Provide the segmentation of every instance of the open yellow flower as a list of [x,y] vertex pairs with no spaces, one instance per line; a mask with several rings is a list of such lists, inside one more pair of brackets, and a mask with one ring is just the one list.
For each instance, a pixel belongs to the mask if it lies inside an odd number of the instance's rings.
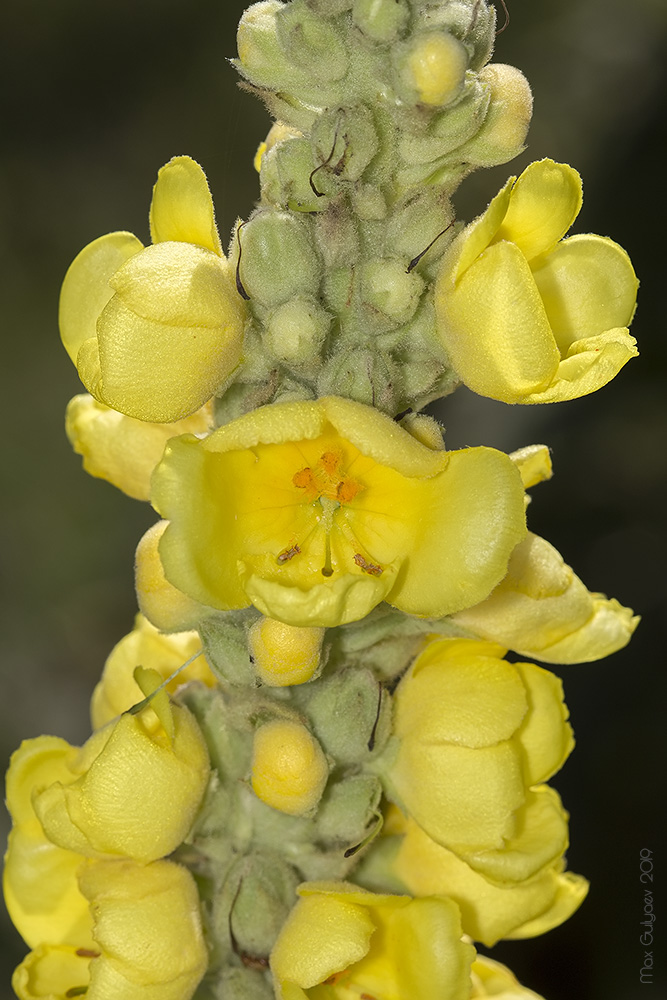
[[529,534],[516,548],[510,559],[506,577],[482,603],[458,613],[453,617],[456,623],[485,639],[501,643],[522,655],[529,655],[550,663],[578,663],[601,659],[622,648],[628,643],[639,621],[632,611],[602,594],[590,592],[553,546],[539,536]]
[[41,754],[58,755],[60,772],[41,787],[33,786],[31,797],[36,815],[49,841],[65,849],[87,857],[129,857],[143,863],[170,854],[185,838],[194,820],[208,782],[209,764],[205,743],[194,717],[183,707],[166,705],[173,727],[173,734],[145,724],[141,716],[127,714],[95,733],[79,751],[63,740],[57,740],[58,752],[54,751],[54,737],[40,737],[24,744],[38,759]]
[[79,878],[82,897],[91,904],[86,909],[90,930],[79,942],[66,943],[45,939],[32,951],[15,971],[11,984],[20,1000],[63,1000],[83,995],[89,1000],[156,1000],[190,1000],[207,967],[208,957],[202,930],[197,888],[191,874],[181,866],[168,861],[157,861],[145,866],[126,861],[98,862],[83,865]]
[[377,895],[345,882],[304,883],[298,890],[301,898],[286,921],[271,953],[270,963],[279,1000],[353,1000],[362,996],[417,1000],[468,1000],[470,993],[470,966],[475,954],[473,947],[462,941],[459,911],[451,900],[435,897],[414,900],[406,896]]
[[[99,729],[142,700],[144,694],[134,678],[134,670],[138,665],[157,671],[163,681],[201,649],[201,640],[197,632],[189,631],[166,635],[160,632],[140,614],[136,616],[134,629],[118,642],[107,658],[101,678],[94,691],[91,701],[91,717],[93,729]],[[190,680],[199,680],[211,688],[216,682],[203,653],[172,680],[165,690],[171,693]],[[152,709],[148,708],[141,713],[145,725],[149,721],[158,725],[157,717],[150,718]]]
[[225,384],[240,361],[245,312],[243,300],[236,289],[233,269],[225,257],[216,228],[212,201],[206,178],[200,166],[188,156],[175,157],[159,171],[150,211],[152,245],[146,248],[132,233],[117,232],[98,238],[82,250],[68,269],[61,292],[59,321],[63,343],[88,391],[99,401],[129,416],[152,422],[173,422],[194,413]]
[[574,746],[559,678],[547,671],[530,663],[511,664],[502,659],[505,649],[494,644],[465,639],[436,639],[427,645],[397,688],[394,698],[396,749],[389,748],[386,765],[381,765],[389,793],[431,838],[463,858],[473,869],[497,882],[514,882],[533,877],[561,856],[567,845],[567,818],[554,791],[540,784],[558,770]]
[[83,456],[83,468],[92,476],[106,480],[134,499],[149,500],[151,475],[162,456],[166,442],[171,437],[186,433],[201,434],[208,432],[212,425],[212,407],[207,404],[185,419],[169,423],[152,423],[127,416],[105,405],[87,394],[79,394],[69,402],[66,414],[66,433],[75,452]]
[[529,165],[518,179],[512,177],[483,213],[460,233],[445,254],[435,292],[439,331],[455,370],[466,385],[479,394],[511,403],[542,403],[572,399],[597,390],[612,379],[637,350],[627,328],[634,314],[638,283],[627,253],[612,240],[594,235],[580,235],[562,239],[576,218],[582,203],[581,178],[571,167],[546,159]]
[[440,616],[477,603],[504,577],[511,549],[524,535],[523,491],[519,474],[508,457],[487,447],[450,452],[429,449],[381,412],[349,400],[329,396],[315,401],[266,405],[222,427],[202,441],[186,436],[170,441],[153,478],[152,503],[170,522],[158,546],[166,578],[172,585],[200,603],[225,610],[254,604],[264,615],[296,626],[333,626],[362,618],[383,599],[410,614]]

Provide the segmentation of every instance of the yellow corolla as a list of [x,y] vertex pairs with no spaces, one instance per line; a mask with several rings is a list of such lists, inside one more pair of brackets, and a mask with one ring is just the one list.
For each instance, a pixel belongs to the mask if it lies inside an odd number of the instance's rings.
[[[159,631],[139,613],[136,617],[134,629],[116,644],[106,661],[101,679],[94,690],[91,702],[91,718],[93,729],[99,729],[142,700],[144,694],[134,678],[134,670],[138,665],[157,671],[163,681],[203,648],[198,633],[190,631],[166,635]],[[202,652],[170,682],[166,689],[170,694],[187,681],[198,680],[210,687],[215,686],[216,681]],[[157,717],[150,718],[148,707],[142,714],[143,723],[158,723]]]
[[271,953],[270,964],[279,1000],[354,1000],[364,996],[392,1000],[468,1000],[470,993],[470,967],[475,954],[473,947],[462,941],[458,908],[451,900],[435,897],[414,900],[406,896],[377,895],[345,882],[304,883],[298,890],[301,898],[287,919]]
[[500,963],[484,956],[478,956],[472,966],[471,974],[472,986],[470,1000],[481,1000],[492,997],[496,1000],[543,1000],[540,996],[533,991],[521,985],[508,968]]
[[190,1000],[207,967],[208,955],[203,936],[197,887],[190,873],[181,866],[168,861],[157,861],[145,866],[126,861],[98,862],[83,864],[79,877],[81,897],[87,905],[88,932],[79,941],[62,943],[48,938],[39,943],[15,971],[11,984],[19,1000],[55,1000],[83,996],[90,1000],[179,1000]]
[[166,442],[171,437],[186,433],[205,434],[212,428],[212,407],[207,404],[185,419],[169,423],[152,423],[127,416],[101,403],[88,394],[79,394],[69,402],[66,414],[66,433],[75,452],[83,456],[83,468],[92,476],[106,480],[130,496],[139,500],[149,500],[151,475],[162,456]]
[[[309,402],[280,403],[262,407],[222,427],[202,441],[186,436],[170,441],[153,477],[152,503],[170,522],[158,546],[167,581],[199,603],[224,610],[254,605],[265,615],[292,625],[328,627],[360,619],[384,599],[409,614],[440,616],[476,604],[504,577],[511,550],[525,535],[522,478],[508,457],[490,448],[472,448],[449,453],[426,447],[387,416],[362,404],[332,396]],[[156,575],[142,572],[148,581]]]
[[628,643],[639,621],[630,609],[602,594],[590,592],[553,546],[538,536],[528,532],[526,539],[517,546],[510,559],[506,577],[482,603],[453,616],[456,623],[487,640],[498,642],[523,655],[529,655],[550,663],[578,663],[601,659],[622,648]]
[[216,227],[210,190],[201,167],[188,156],[174,158],[159,171],[150,211],[152,245],[146,248],[131,232],[113,232],[92,242],[79,253],[67,272],[61,292],[59,319],[62,341],[88,391],[99,401],[129,416],[152,422],[173,422],[194,413],[225,384],[240,361],[245,314],[244,303],[237,290],[232,266],[224,255]]
[[456,853],[481,874],[504,883],[532,877],[561,855],[567,845],[567,818],[555,792],[540,784],[558,770],[574,746],[560,680],[548,671],[529,663],[511,664],[502,659],[505,649],[494,644],[465,639],[435,639],[426,646],[397,688],[394,699],[394,729],[396,744],[388,747],[386,763],[380,765],[390,795],[432,839]]
[[588,891],[588,882],[583,877],[564,870],[564,862],[561,856],[537,876],[515,882],[495,883],[477,872],[453,852],[436,843],[410,818],[404,822],[404,832],[393,863],[393,870],[410,893],[416,896],[439,894],[452,898],[459,906],[464,932],[489,947],[502,938],[525,938],[537,936],[563,923],[581,905]]
[[562,239],[576,218],[582,203],[581,178],[571,167],[546,159],[529,165],[519,178],[511,178],[482,215],[463,230],[445,253],[435,292],[439,332],[454,367],[464,384],[479,394],[510,403],[542,403],[572,399],[597,390],[612,379],[637,350],[627,329],[634,314],[638,282],[626,251],[610,239],[588,234]]
[[95,733],[81,749],[71,747],[66,741],[43,736],[26,742],[18,753],[49,754],[59,759],[59,772],[50,780],[31,788],[32,806],[48,840],[60,847],[87,857],[129,857],[141,862],[155,860],[172,852],[185,838],[193,822],[206,788],[209,775],[209,762],[205,743],[194,717],[183,707],[165,705],[171,716],[172,734],[144,723],[141,715],[125,715]]

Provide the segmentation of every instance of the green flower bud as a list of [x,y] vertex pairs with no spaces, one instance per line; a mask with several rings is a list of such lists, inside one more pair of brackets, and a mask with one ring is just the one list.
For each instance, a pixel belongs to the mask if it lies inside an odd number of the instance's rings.
[[425,283],[415,271],[406,272],[406,262],[395,258],[373,259],[362,266],[360,275],[362,300],[373,311],[381,314],[382,319],[387,318],[395,325],[406,323],[413,315],[418,305]]
[[312,141],[318,163],[322,164],[322,168],[313,179],[315,186],[319,188],[321,174],[328,172],[344,180],[358,181],[368,165],[378,152],[379,142],[370,110],[364,104],[353,107],[343,107],[322,113],[315,124],[312,135]]
[[432,294],[425,296],[412,322],[401,331],[402,335],[400,349],[395,352],[403,378],[403,396],[399,407],[411,406],[416,409],[420,409],[432,400],[448,394],[459,384],[458,376],[451,368],[446,354],[438,340],[435,310],[432,299]]
[[293,689],[294,698],[307,716],[315,734],[328,754],[334,758],[338,764],[346,766],[359,765],[369,758],[370,752],[384,745],[389,735],[391,710],[389,697],[369,670],[352,669],[338,672],[329,677],[321,678],[318,682]]
[[400,369],[387,352],[365,348],[350,349],[344,345],[323,367],[318,378],[318,395],[337,395],[373,406],[391,415],[397,412],[398,402],[403,396],[403,381]]
[[333,17],[350,9],[353,5],[353,0],[307,0],[308,6],[316,13],[324,17]]
[[[327,211],[315,217],[315,231],[318,250],[325,267],[325,280],[329,280],[329,275],[338,268],[344,269],[349,272],[350,266],[357,260],[359,253],[359,238],[356,223],[342,199],[335,199],[330,205]],[[343,297],[343,302],[347,301],[349,291],[345,290]],[[340,298],[334,295],[335,302]],[[333,279],[336,284],[338,279]]]
[[[394,209],[387,226],[387,243],[397,255],[401,255],[412,261],[423,252],[423,262],[431,264],[437,261],[451,241],[452,233],[447,228],[453,220],[453,211],[450,199],[444,192],[434,188],[427,188],[407,198]],[[421,270],[421,263],[414,265]],[[432,242],[433,246],[426,250]]]
[[484,68],[478,78],[489,87],[491,95],[489,108],[483,125],[474,137],[457,151],[461,159],[478,166],[491,166],[507,162],[522,152],[532,114],[532,93],[527,80],[521,71],[512,66],[494,63]]
[[475,78],[471,78],[466,81],[461,99],[453,106],[435,115],[430,121],[426,130],[418,135],[406,134],[400,140],[398,146],[401,159],[407,164],[419,164],[430,163],[452,152],[475,135],[484,121],[490,101],[490,90]]
[[212,615],[201,622],[199,632],[206,657],[214,673],[223,681],[237,685],[255,685],[256,679],[247,648],[245,619],[250,617],[247,613],[239,615]]
[[262,201],[298,212],[312,212],[325,210],[329,201],[324,192],[318,197],[311,187],[309,179],[315,167],[310,140],[303,137],[292,137],[276,144],[262,155],[261,166],[261,181]]
[[283,49],[294,66],[306,72],[317,82],[339,81],[346,73],[348,66],[348,56],[342,40],[333,25],[324,21],[301,0],[295,0],[287,5],[279,4],[282,8],[277,18],[277,26],[278,38]]
[[320,279],[320,264],[310,236],[308,221],[283,212],[264,210],[254,215],[241,231],[240,238],[241,257],[239,269],[239,276],[246,294],[262,306],[272,308],[296,296],[306,294],[317,295]]
[[333,318],[314,299],[301,297],[290,300],[277,307],[270,315],[267,322],[264,340],[265,345],[275,358],[291,365],[302,365],[319,358],[320,352]]
[[362,220],[367,221],[383,220],[387,215],[387,205],[381,190],[373,184],[357,184],[352,191],[352,201],[354,213]]
[[229,924],[237,950],[242,956],[257,957],[267,957],[288,914],[295,902],[296,888],[301,880],[299,874],[276,854],[263,854],[259,853],[246,856],[238,861],[229,873],[229,881],[238,883],[229,918]]
[[210,987],[210,993],[205,992],[207,985],[205,980],[197,992],[197,1000],[218,1000],[222,997],[226,1000],[275,1000],[275,994],[269,979],[261,971],[248,967],[242,966],[238,967],[230,966],[223,973],[218,981]]
[[429,31],[413,35],[410,39],[394,48],[392,52],[395,85],[400,96],[407,102],[432,106],[445,106],[451,104],[459,97],[464,84],[466,71],[468,67],[468,54],[461,42],[448,32],[438,31]]
[[355,23],[366,36],[377,42],[385,43],[394,42],[404,31],[410,18],[410,9],[405,0],[355,0],[353,8],[353,18]]
[[381,787],[378,779],[372,775],[361,774],[350,777],[338,782],[331,783],[320,805],[316,819],[317,829],[320,837],[326,841],[339,842],[353,847],[364,838],[372,821],[377,814],[381,793]]
[[280,0],[262,0],[248,8],[242,15],[237,32],[237,46],[239,58],[236,64],[240,72],[258,86],[275,87],[280,86],[289,79],[290,64],[278,41],[276,17],[285,7]]

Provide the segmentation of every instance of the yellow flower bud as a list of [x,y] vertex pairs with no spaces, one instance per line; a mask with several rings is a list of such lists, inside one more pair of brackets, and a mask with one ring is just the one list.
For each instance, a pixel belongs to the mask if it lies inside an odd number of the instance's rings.
[[168,525],[167,521],[161,521],[152,526],[139,541],[135,556],[135,583],[139,607],[144,616],[157,628],[166,632],[176,632],[192,628],[204,615],[207,609],[175,587],[166,579],[159,552],[159,544]]
[[[143,695],[133,676],[134,668],[139,665],[157,671],[163,681],[202,648],[198,633],[191,631],[166,635],[160,632],[140,614],[136,617],[134,629],[117,643],[107,659],[100,681],[94,690],[91,702],[91,721],[94,729],[99,729],[141,700]],[[203,654],[181,672],[165,689],[172,694],[179,686],[191,680],[199,680],[212,688],[216,681]],[[147,708],[142,716],[146,725],[151,709]]]
[[[452,453],[427,447],[382,412],[344,398],[324,397],[310,402],[278,403],[262,407],[225,425],[201,441],[185,437],[171,440],[153,478],[152,502],[170,522],[158,548],[166,579],[174,586],[167,595],[157,570],[139,569],[157,554],[157,531],[146,544],[151,558],[137,556],[139,603],[144,614],[158,626],[167,627],[172,604],[178,604],[176,588],[205,605],[226,610],[254,605],[266,616],[297,626],[330,627],[362,618],[383,599],[411,614],[440,616],[478,602],[504,577],[510,552],[524,534],[524,494],[518,472],[508,457],[488,448],[471,448]],[[162,600],[169,613],[161,615]]]
[[469,1000],[483,1000],[491,996],[497,1000],[543,1000],[535,992],[522,986],[508,968],[498,962],[484,956],[478,956],[473,963],[471,971],[472,989]]
[[143,866],[124,861],[90,863],[80,874],[81,891],[90,903],[94,917],[93,942],[87,946],[58,945],[48,941],[36,948],[15,971],[12,984],[19,1000],[61,1000],[66,997],[84,996],[89,1000],[149,1000],[190,1000],[207,967],[208,955],[203,936],[197,890],[192,876],[182,867],[166,860]]
[[68,760],[68,772],[33,795],[34,809],[48,839],[61,847],[89,857],[129,857],[144,863],[168,855],[184,840],[194,820],[208,782],[209,766],[207,750],[197,722],[187,709],[171,705],[174,733],[172,741],[161,728],[151,733],[138,715],[127,714],[94,734],[74,757]]
[[68,405],[66,415],[66,433],[75,452],[83,456],[83,468],[91,475],[108,481],[131,497],[141,500],[149,500],[151,475],[162,456],[166,442],[171,437],[185,433],[202,434],[210,430],[212,419],[211,406],[207,404],[189,417],[177,422],[157,424],[135,419],[110,408],[85,393],[74,397]]
[[439,332],[456,372],[467,386],[482,395],[512,403],[540,403],[572,399],[597,390],[613,378],[637,350],[627,328],[634,314],[638,282],[626,251],[609,239],[589,234],[563,238],[582,206],[581,177],[570,167],[547,159],[531,164],[518,179],[512,177],[484,213],[458,234],[445,253],[435,291]]
[[[502,659],[504,649],[491,643],[465,639],[438,639],[429,643],[396,689],[394,729],[399,744],[386,776],[390,790],[428,836],[465,859],[478,871],[505,865],[503,878],[514,881],[535,874],[562,852],[567,835],[565,817],[556,796],[531,788],[558,771],[574,745],[558,677],[532,664],[511,664]],[[529,841],[538,839],[537,829],[543,830],[541,852]]]
[[499,642],[523,655],[529,655],[550,663],[568,663],[587,662],[602,658],[624,647],[629,641],[639,621],[638,617],[615,600],[589,591],[552,545],[530,532],[526,539],[517,546],[510,559],[507,576],[484,602],[454,615],[456,623],[485,639]]
[[287,625],[273,619],[262,617],[251,628],[248,639],[257,675],[264,684],[277,687],[281,687],[305,683],[312,679],[318,669],[324,632],[324,628],[307,628]]
[[400,81],[417,102],[433,106],[441,106],[449,104],[457,97],[462,89],[468,64],[468,57],[465,47],[451,34],[444,32],[427,32],[414,36],[403,48],[398,50],[397,62]]
[[532,114],[532,93],[528,82],[522,72],[513,66],[492,62],[479,72],[479,81],[486,85],[490,93],[490,104],[483,124],[473,138],[460,148],[461,159],[479,166],[490,166],[506,162],[518,155],[523,149]]
[[451,900],[440,897],[413,900],[405,896],[381,895],[372,893],[345,882],[304,883],[299,889],[300,899],[285,923],[271,954],[270,963],[279,1000],[308,1000],[320,996],[324,988],[333,1000],[364,996],[426,1000],[436,997],[448,1000],[468,1000],[470,993],[470,965],[475,953],[472,946],[462,941],[459,911]]
[[101,402],[129,416],[152,422],[172,422],[192,414],[211,398],[239,364],[246,308],[235,286],[233,269],[223,254],[216,227],[210,192],[202,168],[188,157],[176,157],[160,170],[153,194],[150,216],[153,245],[146,249],[131,233],[109,233],[85,247],[70,266],[62,287],[59,318],[62,340],[88,391]]
[[328,778],[328,766],[326,758],[319,743],[301,723],[284,720],[277,720],[263,725],[256,731],[254,739],[251,782],[255,794],[270,807],[291,815],[302,815],[312,811],[318,804]]

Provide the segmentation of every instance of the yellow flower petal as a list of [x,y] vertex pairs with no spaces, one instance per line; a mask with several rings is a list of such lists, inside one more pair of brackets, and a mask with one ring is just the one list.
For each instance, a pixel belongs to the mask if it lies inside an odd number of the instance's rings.
[[497,962],[484,956],[478,956],[472,967],[472,991],[470,995],[470,1000],[483,1000],[488,997],[493,997],[497,1000],[543,1000],[537,993],[522,986],[508,968]]
[[115,411],[86,393],[74,397],[68,405],[66,415],[66,433],[76,453],[82,455],[84,469],[91,475],[108,481],[131,497],[141,500],[149,500],[151,475],[162,456],[166,442],[170,437],[186,433],[203,434],[211,428],[212,416],[209,403],[182,421],[161,424],[142,421]]
[[528,261],[552,249],[571,227],[581,208],[583,198],[581,178],[577,171],[568,165],[556,163],[548,158],[529,164],[514,185],[506,215],[494,237],[495,241],[507,240],[517,245]]
[[41,945],[28,955],[15,971],[12,980],[12,986],[19,1000],[64,1000],[69,990],[88,986],[90,957],[78,955],[75,946]]
[[260,726],[254,735],[251,780],[253,791],[266,804],[284,813],[297,816],[312,812],[319,802],[328,778],[329,770],[327,760],[317,739],[300,723],[286,720],[276,720]]
[[153,244],[168,241],[177,241],[198,245],[219,255],[223,254],[215,219],[213,203],[205,174],[199,164],[188,156],[178,156],[173,158],[158,171],[158,179],[154,186],[150,212],[151,237]]
[[566,355],[570,347],[575,341],[597,336],[600,332],[629,326],[635,311],[638,282],[629,257],[625,250],[612,240],[594,235],[578,235],[562,241],[553,251],[534,264],[533,275],[546,310],[550,324],[561,354]]
[[[107,659],[101,678],[93,693],[91,704],[91,717],[93,729],[99,729],[141,700],[142,693],[133,676],[133,670],[138,664],[157,671],[164,680],[201,648],[201,641],[197,632],[191,631],[166,635],[160,632],[140,614],[136,617],[134,629],[117,643]],[[165,689],[170,693],[191,680],[199,680],[212,688],[216,682],[203,654],[178,675]]]
[[411,893],[418,896],[441,895],[450,897],[460,908],[464,933],[490,947],[502,938],[532,937],[541,934],[565,921],[578,908],[586,894],[588,883],[579,876],[561,872],[559,863],[529,881],[498,886],[484,878],[453,853],[435,842],[412,821],[408,820],[406,834],[402,839],[394,864],[395,872]]
[[545,781],[560,769],[574,747],[574,740],[571,727],[567,721],[569,714],[564,698],[562,681],[551,672],[530,663],[516,663],[515,667],[522,677],[528,696],[530,709],[517,733],[517,737],[525,753],[524,764],[527,784],[535,784]]
[[607,330],[604,334],[574,342],[569,349],[566,357],[559,364],[554,382],[547,389],[530,393],[521,402],[530,404],[565,401],[583,396],[598,390],[612,380],[629,360],[638,355],[635,338],[630,335],[627,329]]
[[59,309],[59,323],[62,342],[72,360],[76,366],[79,351],[84,342],[96,336],[96,321],[114,292],[108,281],[126,261],[143,249],[143,244],[130,232],[114,232],[101,237],[88,244],[76,257],[67,271],[61,291]]
[[455,615],[456,623],[488,640],[500,642],[519,653],[553,663],[587,662],[609,655],[627,644],[639,620],[627,609],[600,594],[590,593],[552,545],[530,532],[526,539],[517,546],[511,556],[506,577],[485,601]]
[[457,849],[457,854],[484,877],[500,885],[522,882],[537,876],[551,866],[566,851],[568,844],[568,815],[563,808],[558,792],[546,785],[539,785],[527,793],[525,804],[516,814],[516,830],[501,849],[492,849],[484,851],[470,851]]

